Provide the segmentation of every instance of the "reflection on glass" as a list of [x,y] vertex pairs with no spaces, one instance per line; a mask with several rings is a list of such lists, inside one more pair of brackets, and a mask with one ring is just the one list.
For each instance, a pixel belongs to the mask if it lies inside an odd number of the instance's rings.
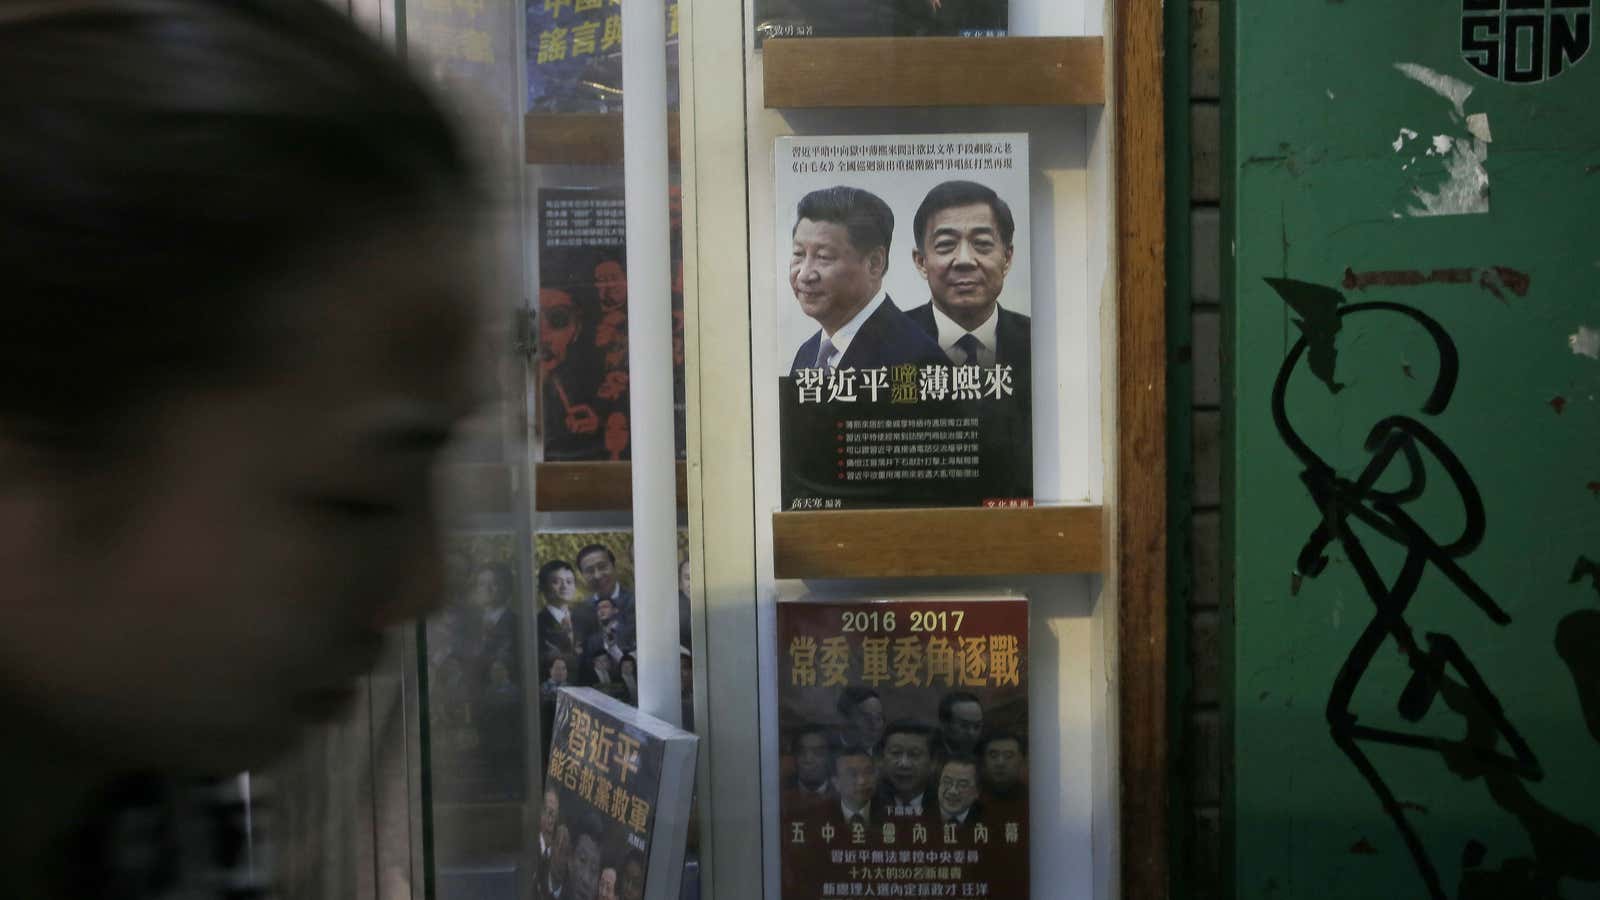
[[434,797],[437,803],[519,801],[525,793],[525,731],[523,727],[521,627],[517,610],[512,533],[452,536],[447,549],[447,574],[451,603],[427,625],[430,741],[434,764]]

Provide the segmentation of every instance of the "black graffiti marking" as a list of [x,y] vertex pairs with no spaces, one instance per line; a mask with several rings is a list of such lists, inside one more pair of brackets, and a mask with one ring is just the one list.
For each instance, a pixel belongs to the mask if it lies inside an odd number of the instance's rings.
[[1497,869],[1481,868],[1487,849],[1478,841],[1468,841],[1458,894],[1460,900],[1560,900],[1559,885],[1566,878],[1592,882],[1600,879],[1600,837],[1587,827],[1563,817],[1533,797],[1522,778],[1501,768],[1483,765],[1475,754],[1465,752],[1466,748],[1492,748],[1498,737],[1494,726],[1459,683],[1447,678],[1440,693],[1447,705],[1467,722],[1466,737],[1457,745],[1443,748],[1441,754],[1451,772],[1465,780],[1482,779],[1493,803],[1515,819],[1528,835],[1532,855],[1506,858]]
[[1570,670],[1588,731],[1596,741],[1600,743],[1600,611],[1585,610],[1568,614],[1558,623],[1555,642],[1556,651]]
[[1331,393],[1337,394],[1345,386],[1334,379],[1337,357],[1335,338],[1342,325],[1340,307],[1345,301],[1344,295],[1336,289],[1306,282],[1283,278],[1266,278],[1267,282],[1299,317],[1293,321],[1310,347],[1309,369],[1329,388]]
[[1580,554],[1576,561],[1568,580],[1568,584],[1577,584],[1585,577],[1590,578],[1596,594],[1600,596],[1600,565]]
[[[1333,740],[1367,782],[1398,831],[1432,899],[1447,900],[1439,875],[1400,801],[1360,745],[1367,741],[1436,752],[1454,772],[1469,765],[1475,772],[1496,772],[1515,783],[1543,778],[1539,762],[1461,646],[1447,634],[1426,631],[1420,640],[1404,616],[1430,564],[1495,623],[1508,624],[1511,618],[1457,562],[1474,551],[1483,537],[1486,519],[1481,496],[1461,460],[1430,428],[1408,415],[1382,417],[1367,433],[1368,464],[1355,479],[1341,478],[1290,425],[1284,401],[1291,376],[1309,349],[1311,372],[1336,393],[1333,338],[1347,316],[1388,313],[1408,318],[1430,335],[1439,358],[1437,375],[1420,412],[1436,416],[1447,407],[1457,382],[1459,363],[1456,345],[1437,321],[1411,306],[1382,301],[1348,304],[1336,289],[1285,279],[1266,280],[1301,316],[1302,337],[1291,347],[1278,373],[1271,398],[1272,417],[1281,439],[1305,467],[1300,477],[1321,516],[1297,556],[1296,574],[1314,578],[1327,568],[1327,547],[1337,541],[1373,604],[1375,613],[1344,661],[1330,691],[1325,713]],[[1397,711],[1406,722],[1420,722],[1443,692],[1447,705],[1470,721],[1469,738],[1458,740],[1419,732],[1362,725],[1352,707],[1355,692],[1384,642],[1393,639],[1407,660],[1413,674],[1396,698]],[[1445,476],[1465,512],[1461,533],[1445,541],[1431,534],[1404,509],[1428,490],[1425,453]],[[1392,583],[1387,582],[1352,525],[1352,518],[1404,550],[1404,559]],[[1403,466],[1404,483],[1396,489],[1378,489],[1394,466]],[[1510,754],[1498,750],[1502,739]]]

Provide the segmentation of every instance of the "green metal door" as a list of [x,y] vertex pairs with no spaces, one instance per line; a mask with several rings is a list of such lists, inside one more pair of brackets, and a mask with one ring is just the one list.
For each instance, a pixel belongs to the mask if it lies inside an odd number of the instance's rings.
[[1225,570],[1233,598],[1226,732],[1233,758],[1226,816],[1234,897],[1600,898],[1600,456],[1600,235],[1590,222],[1600,203],[1600,57],[1593,44],[1592,0],[1469,0],[1388,2],[1232,3],[1224,34],[1231,85],[1225,86],[1225,272]]

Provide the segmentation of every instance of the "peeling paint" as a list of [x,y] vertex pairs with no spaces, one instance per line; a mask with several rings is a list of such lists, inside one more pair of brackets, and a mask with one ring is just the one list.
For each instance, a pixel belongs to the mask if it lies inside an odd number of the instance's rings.
[[1473,87],[1466,82],[1438,72],[1414,63],[1396,63],[1395,67],[1407,77],[1424,85],[1452,103],[1458,116],[1465,116],[1464,103],[1473,91]]
[[1391,287],[1407,287],[1434,283],[1455,284],[1475,283],[1504,303],[1506,298],[1502,289],[1508,290],[1518,297],[1526,297],[1531,285],[1531,275],[1516,269],[1498,265],[1479,268],[1464,267],[1436,269],[1426,272],[1419,270],[1382,270],[1358,273],[1347,266],[1341,285],[1347,290],[1364,290],[1370,286]]
[[1414,187],[1411,194],[1419,203],[1407,208],[1407,214],[1418,217],[1448,215],[1482,214],[1489,212],[1489,178],[1483,163],[1487,156],[1488,142],[1475,138],[1470,145],[1465,141],[1453,141],[1452,151],[1442,155],[1448,179],[1436,192]]
[[1493,140],[1488,118],[1486,113],[1476,113],[1466,117],[1466,125],[1469,132],[1476,138],[1485,142],[1489,142]]
[[1327,97],[1331,100],[1336,99],[1336,95],[1331,89],[1327,89],[1326,92]]
[[1600,331],[1580,325],[1579,330],[1568,337],[1568,344],[1573,354],[1586,356],[1595,359],[1600,359]]
[[[1493,136],[1487,113],[1465,114],[1464,104],[1473,92],[1473,85],[1413,63],[1396,63],[1394,67],[1407,77],[1427,87],[1451,103],[1454,112],[1450,117],[1453,122],[1465,122],[1466,135],[1438,134],[1430,137],[1424,157],[1440,159],[1445,169],[1445,181],[1432,190],[1414,186],[1410,192],[1415,201],[1404,210],[1405,214],[1416,217],[1447,215],[1483,214],[1489,211],[1489,177],[1484,165]],[[1391,145],[1397,154],[1409,143],[1420,136],[1416,130],[1402,126]],[[1415,156],[1400,168],[1408,172],[1416,161]]]

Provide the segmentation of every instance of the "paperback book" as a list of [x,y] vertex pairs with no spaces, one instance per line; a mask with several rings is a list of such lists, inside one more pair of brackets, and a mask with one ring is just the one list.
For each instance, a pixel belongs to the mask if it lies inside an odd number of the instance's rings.
[[[622,188],[546,188],[538,191],[539,255],[538,339],[539,427],[545,461],[595,461],[631,459],[628,299],[630,286],[626,270],[626,234]],[[673,326],[675,448],[680,459],[684,452],[683,319],[681,216],[678,188],[672,188],[672,284],[648,292],[652,298],[669,292]]]
[[906,506],[998,506],[1033,504],[1031,279],[1029,255],[1028,146],[1026,134],[957,134],[779,138],[775,154],[776,375],[783,508],[794,510]]
[[683,883],[698,737],[590,688],[563,688],[557,701],[552,745],[548,757],[539,838],[541,850],[534,884],[543,897],[621,897],[676,900]]
[[1025,598],[997,598],[782,602],[778,606],[779,675],[777,697],[782,750],[778,767],[783,786],[778,805],[782,900],[824,900],[841,897],[983,897],[1024,900],[1029,896],[1028,733],[1028,605]]

